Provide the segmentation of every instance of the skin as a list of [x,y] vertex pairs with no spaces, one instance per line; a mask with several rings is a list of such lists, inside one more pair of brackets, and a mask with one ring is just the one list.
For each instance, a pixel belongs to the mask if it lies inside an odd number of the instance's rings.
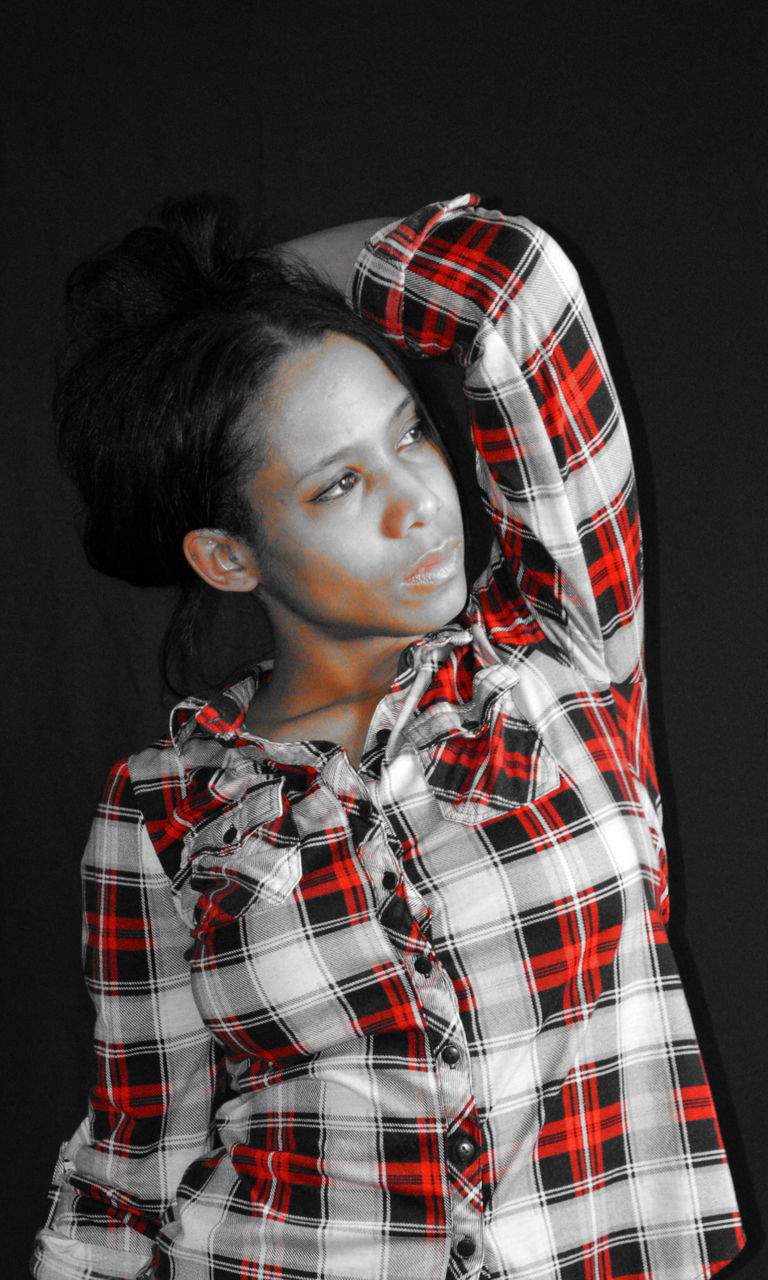
[[[256,410],[253,430],[266,435],[267,461],[250,487],[249,496],[264,533],[258,549],[227,537],[220,530],[195,530],[185,538],[185,552],[192,566],[210,585],[222,590],[255,590],[270,619],[274,643],[274,675],[253,701],[247,724],[253,732],[272,739],[318,738],[340,742],[357,763],[373,710],[391,682],[403,646],[455,617],[466,600],[461,506],[452,475],[437,444],[425,435],[409,392],[369,348],[336,333],[281,358],[271,384]],[[418,566],[437,547],[437,557]]]

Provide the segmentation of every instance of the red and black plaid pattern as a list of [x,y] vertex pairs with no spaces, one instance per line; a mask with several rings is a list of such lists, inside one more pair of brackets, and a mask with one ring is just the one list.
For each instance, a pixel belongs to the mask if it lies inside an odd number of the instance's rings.
[[643,681],[639,524],[627,436],[591,318],[571,265],[543,231],[459,201],[431,207],[379,235],[359,259],[351,301],[394,340],[419,355],[452,350],[464,366],[478,474],[499,537],[490,564],[456,623],[412,646],[374,717],[359,769],[330,743],[264,744],[243,729],[261,670],[208,706],[191,699],[174,710],[169,739],[115,767],[84,858],[87,981],[95,1003],[99,1073],[88,1117],[60,1153],[48,1226],[40,1233],[34,1268],[40,1280],[141,1276],[257,1280],[690,1280],[715,1274],[740,1248],[742,1236],[709,1091],[666,934],[666,875]]

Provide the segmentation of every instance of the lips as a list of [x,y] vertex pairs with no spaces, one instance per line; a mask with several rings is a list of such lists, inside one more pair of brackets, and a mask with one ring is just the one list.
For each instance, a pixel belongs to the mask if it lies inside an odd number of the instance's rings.
[[422,557],[404,579],[410,585],[434,585],[447,580],[453,576],[460,564],[462,546],[461,539],[449,537]]

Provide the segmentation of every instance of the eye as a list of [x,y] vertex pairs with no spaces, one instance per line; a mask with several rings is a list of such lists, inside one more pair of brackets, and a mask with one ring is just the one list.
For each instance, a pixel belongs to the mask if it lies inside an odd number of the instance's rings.
[[351,491],[356,485],[358,478],[357,474],[351,471],[347,471],[330,485],[319,493],[313,496],[311,501],[315,503],[322,503],[332,501]]
[[418,444],[422,442],[427,438],[424,426],[419,420],[410,426],[403,434],[398,443],[398,447],[406,447],[412,444]]

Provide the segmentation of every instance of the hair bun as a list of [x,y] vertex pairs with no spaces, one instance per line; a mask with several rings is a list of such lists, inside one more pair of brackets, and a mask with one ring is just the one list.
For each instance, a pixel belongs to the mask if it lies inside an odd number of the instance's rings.
[[100,341],[110,334],[116,340],[145,326],[152,327],[210,304],[226,305],[225,296],[233,284],[273,275],[276,269],[270,252],[260,254],[234,200],[202,193],[184,198],[166,200],[156,214],[160,225],[143,225],[132,231],[118,244],[109,246],[74,269],[66,285],[70,327],[70,357],[82,346],[88,347],[97,333]]
[[225,197],[215,197],[207,193],[179,199],[168,199],[161,206],[159,216],[162,226],[170,237],[183,247],[201,275],[207,279],[225,270],[236,260],[253,249],[243,218],[235,202]]

